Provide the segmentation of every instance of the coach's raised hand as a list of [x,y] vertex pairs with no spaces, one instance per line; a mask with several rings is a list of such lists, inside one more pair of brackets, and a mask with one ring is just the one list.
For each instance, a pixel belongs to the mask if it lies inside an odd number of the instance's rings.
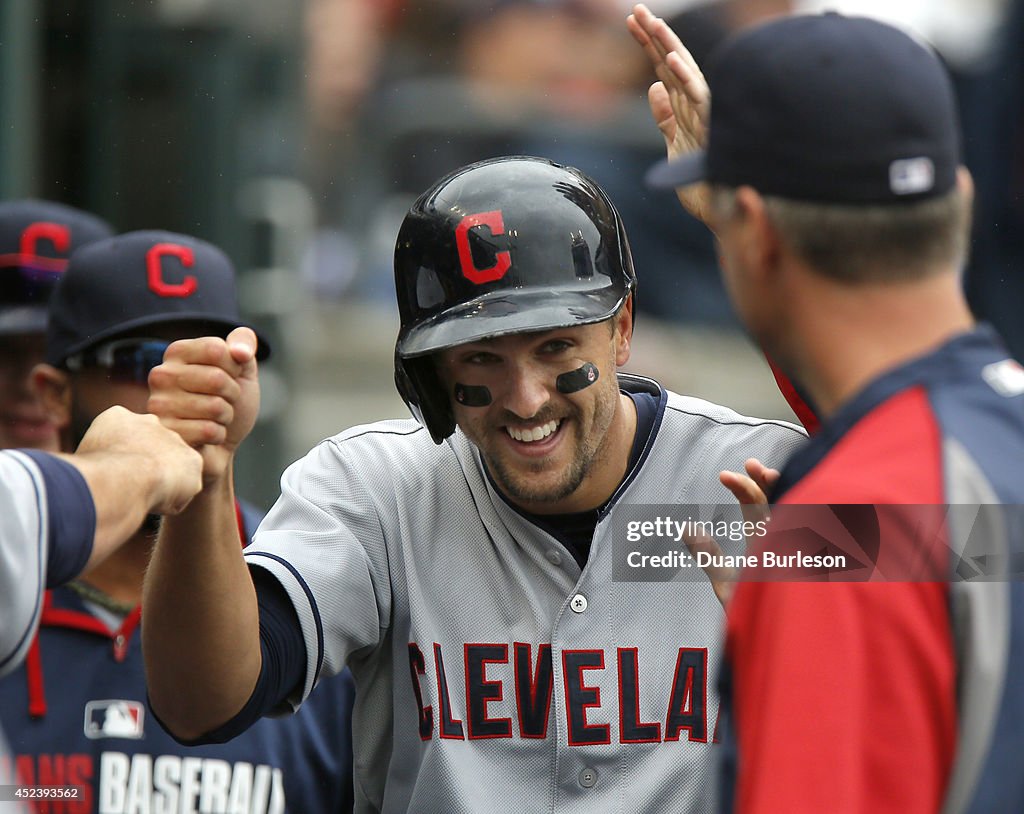
[[[656,16],[643,4],[637,4],[627,19],[627,28],[649,57],[659,81],[650,86],[648,97],[652,115],[666,143],[668,157],[672,159],[687,154],[704,145],[710,108],[710,94],[707,83],[697,63],[675,33],[664,20]],[[703,221],[706,208],[706,186],[696,185],[677,189],[677,194],[684,207],[692,214]]]
[[239,326],[225,338],[207,337],[176,341],[168,347],[162,364],[152,370],[149,378],[150,394],[148,410],[160,418],[163,424],[178,433],[187,443],[201,452],[204,464],[204,481],[209,483],[222,477],[229,469],[236,448],[252,429],[259,411],[259,390],[256,357],[257,339],[253,330]]

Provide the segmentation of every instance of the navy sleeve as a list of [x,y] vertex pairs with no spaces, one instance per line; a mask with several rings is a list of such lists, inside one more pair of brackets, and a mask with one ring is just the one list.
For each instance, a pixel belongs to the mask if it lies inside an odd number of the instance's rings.
[[39,469],[45,482],[48,525],[48,556],[46,578],[47,588],[56,587],[78,576],[84,568],[92,552],[96,526],[96,512],[92,496],[84,478],[76,468],[61,459],[36,450],[19,450],[32,459]]
[[251,572],[257,593],[262,661],[261,671],[252,695],[244,707],[229,721],[195,740],[178,742],[190,745],[225,742],[242,733],[263,716],[281,708],[288,696],[302,687],[305,675],[307,652],[298,616],[283,586],[271,575],[262,568],[252,568]]

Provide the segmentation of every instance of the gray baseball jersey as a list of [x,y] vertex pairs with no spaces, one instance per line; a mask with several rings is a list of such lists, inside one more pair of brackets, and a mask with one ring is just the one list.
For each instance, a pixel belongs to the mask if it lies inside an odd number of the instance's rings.
[[[44,589],[46,554],[46,530],[45,493],[40,472],[30,459],[18,453],[3,451],[0,455],[0,621],[0,675],[10,671],[20,663],[29,646],[38,623]],[[0,786],[14,783],[3,733],[0,729]]]
[[[318,445],[283,474],[281,495],[245,555],[250,565],[266,568],[284,585],[299,615],[308,651],[307,679],[297,705],[320,677],[350,665],[358,686],[353,722],[357,810],[395,812],[705,812],[713,802],[707,772],[718,707],[713,672],[719,660],[723,612],[708,582],[612,582],[612,526],[607,509],[597,524],[588,561],[582,570],[564,545],[512,508],[491,486],[476,448],[458,431],[440,447],[413,421],[385,421],[348,430]],[[783,422],[748,418],[709,402],[668,393],[649,380],[623,375],[623,390],[652,392],[660,401],[654,431],[639,461],[608,504],[722,504],[733,500],[716,478],[721,469],[738,469],[751,455],[778,467],[805,438],[801,429]]]
[[8,672],[19,664],[30,644],[39,619],[45,586],[45,572],[47,560],[47,496],[42,474],[34,462],[26,455],[13,451],[2,451],[0,455],[0,564],[0,662],[0,676]]

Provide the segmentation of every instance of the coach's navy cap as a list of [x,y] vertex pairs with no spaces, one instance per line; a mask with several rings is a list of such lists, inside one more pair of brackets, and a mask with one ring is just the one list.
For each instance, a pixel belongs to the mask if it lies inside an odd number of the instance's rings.
[[720,46],[711,56],[706,77],[711,91],[711,108],[706,149],[653,167],[646,179],[654,187],[681,187],[701,180],[728,186],[750,185],[765,194],[805,201],[846,204],[888,203],[937,196],[953,188],[960,159],[959,126],[953,87],[943,65],[932,50],[898,29],[874,20],[831,13],[782,18],[735,35]]
[[47,201],[26,199],[0,202],[0,334],[41,333],[46,330],[47,304],[72,252],[92,242],[112,236],[114,230],[98,217],[69,206]]
[[[145,327],[173,323],[195,323],[199,334],[225,336],[236,327],[248,324],[239,317],[234,266],[225,254],[212,244],[189,236],[161,231],[137,231],[96,242],[74,253],[50,301],[50,317],[47,341],[47,362],[59,367],[68,357],[105,340],[128,334],[140,334]],[[258,331],[258,360],[269,357],[270,345]]]

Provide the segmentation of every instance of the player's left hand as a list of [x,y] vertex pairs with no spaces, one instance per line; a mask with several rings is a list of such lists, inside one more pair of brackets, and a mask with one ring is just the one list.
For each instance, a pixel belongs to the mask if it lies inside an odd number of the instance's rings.
[[226,338],[206,337],[176,341],[168,347],[162,364],[152,369],[149,379],[150,394],[148,410],[159,417],[164,425],[178,433],[187,443],[200,451],[203,458],[203,479],[208,484],[219,479],[230,469],[235,450],[254,427],[259,408],[259,390],[256,354],[257,339],[251,328],[239,327]]
[[[643,4],[637,4],[627,19],[627,28],[649,58],[659,80],[650,87],[648,97],[652,115],[665,140],[669,159],[677,158],[704,146],[710,109],[710,92],[706,81],[696,61],[664,20],[656,16]],[[707,186],[702,184],[677,189],[677,194],[684,207],[693,215],[706,223],[707,201]]]

